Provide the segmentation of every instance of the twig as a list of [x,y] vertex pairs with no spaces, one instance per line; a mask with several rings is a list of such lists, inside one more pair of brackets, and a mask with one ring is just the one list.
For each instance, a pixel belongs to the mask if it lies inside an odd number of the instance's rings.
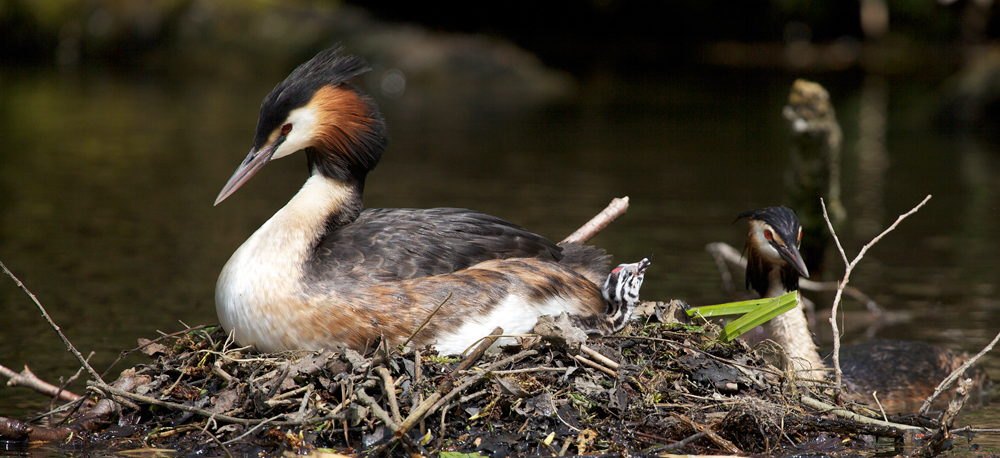
[[950,429],[959,413],[971,394],[972,379],[965,379],[958,382],[957,394],[955,398],[950,402],[948,407],[942,414],[939,421],[940,428],[924,441],[923,445],[909,454],[910,457],[935,457],[948,448],[948,443],[951,442],[952,435]]
[[740,450],[731,442],[720,436],[708,426],[699,425],[692,420],[685,416],[680,414],[675,414],[674,417],[680,420],[680,421],[696,431],[705,433],[705,436],[718,446],[729,453],[736,455],[740,453]]
[[999,332],[990,343],[982,350],[954,371],[940,383],[931,396],[926,399],[918,412],[918,415],[925,415],[930,408],[934,400],[943,392],[970,367],[984,355],[992,350],[996,344],[1000,341],[1000,333]]
[[[214,412],[207,410],[145,396],[123,390],[109,385],[99,386],[94,381],[87,384],[96,390],[138,402],[196,414],[206,418],[214,417],[218,421],[240,424],[246,426],[258,425],[262,422],[269,422],[273,420],[244,419]],[[316,424],[335,419],[340,419],[343,415],[329,415],[324,417],[316,417],[299,421],[287,421],[274,423],[275,426],[300,426]],[[280,415],[274,418],[280,418]]]
[[882,404],[877,397],[877,391],[873,391],[872,396],[877,404],[882,415],[883,420],[888,421],[888,419],[883,406]]
[[307,418],[306,411],[308,406],[308,402],[313,393],[313,384],[309,383],[306,387],[307,389],[305,394],[302,398],[298,412],[294,418],[301,421]]
[[275,420],[281,417],[283,415],[277,415],[267,419],[261,420],[255,425],[239,436],[223,443],[224,445],[228,445],[236,442],[248,436],[265,425],[271,423]]
[[[529,367],[531,368],[526,368],[507,370],[492,371],[494,375],[507,375],[523,373],[544,372],[565,372],[572,367]],[[475,373],[474,371],[464,371],[463,375]]]
[[228,449],[228,447],[220,441],[216,435],[207,430],[210,424],[216,424],[212,422],[213,418],[209,418],[205,423],[204,428],[201,429],[201,432],[207,434],[216,444],[220,446],[228,458],[234,458]]
[[619,369],[619,363],[616,362],[608,358],[594,350],[584,344],[581,344],[580,350],[595,360],[616,371]]
[[67,390],[60,390],[60,388],[40,379],[25,365],[22,372],[18,373],[0,364],[0,374],[9,379],[7,385],[11,387],[19,386],[28,388],[45,395],[61,400],[69,402],[76,401],[82,397]]
[[594,236],[606,227],[618,217],[625,213],[629,205],[629,198],[626,196],[621,198],[614,198],[608,206],[598,214],[574,232],[561,241],[559,245],[570,243],[584,243]]
[[679,441],[669,444],[654,447],[643,451],[646,453],[655,453],[670,450],[674,450],[682,448],[697,440],[706,436],[706,432],[700,431]]
[[449,291],[446,297],[432,310],[421,324],[416,328],[402,345],[404,347],[422,330],[424,329],[433,317],[444,304],[452,297],[453,291]]
[[418,422],[435,411],[442,406],[448,403],[456,396],[470,386],[490,374],[495,370],[506,365],[515,363],[523,359],[538,354],[537,350],[525,350],[491,365],[479,372],[467,378],[463,383],[456,387],[446,394],[442,396],[442,391],[435,392],[414,409],[404,421],[396,433],[397,437],[407,432]]
[[455,375],[472,367],[496,341],[499,337],[503,335],[503,329],[497,326],[490,334],[482,338],[479,344],[469,353],[467,357],[458,364],[451,373],[446,376],[439,384],[438,390],[442,392],[449,391],[453,387],[455,380]]
[[375,367],[375,370],[382,379],[383,383],[383,388],[387,395],[390,409],[393,421],[398,424],[402,421],[395,392],[395,385],[390,373],[384,366]]
[[882,238],[897,227],[900,222],[917,211],[930,200],[931,195],[927,195],[922,201],[909,211],[899,216],[895,222],[869,242],[864,245],[854,260],[849,262],[843,247],[834,229],[828,214],[825,202],[821,198],[821,204],[824,218],[844,262],[846,266],[844,275],[835,295],[831,311],[830,321],[832,329],[834,348],[832,354],[835,373],[835,383],[838,388],[842,385],[842,372],[839,355],[840,345],[840,335],[836,319],[838,307],[842,297],[844,288],[848,284],[851,272],[869,249]]
[[802,404],[814,409],[832,414],[839,417],[849,419],[857,422],[870,424],[880,426],[894,428],[901,430],[912,430],[926,433],[931,431],[925,428],[870,418],[842,408],[827,404],[810,397],[802,396],[801,399]]
[[607,374],[613,378],[617,378],[617,373],[614,371],[596,362],[590,360],[580,355],[571,355],[574,359],[583,364],[591,367]]
[[[382,421],[389,429],[395,433],[399,430],[399,426],[378,403],[365,392],[363,388],[359,388],[355,392],[356,397],[359,402],[371,408],[373,415]],[[398,433],[396,437],[400,436]]]
[[29,296],[46,320],[59,336],[70,352],[75,356],[78,361],[88,372],[95,381],[106,386],[106,384],[101,377],[73,345],[61,330],[61,329],[51,318],[46,310],[31,291],[0,261],[0,267],[17,285],[21,289]]
[[486,368],[482,371],[471,376],[466,379],[458,386],[453,389],[436,402],[429,412],[430,413],[447,404],[455,397],[464,391],[469,387],[477,383],[483,378],[492,373],[493,370],[519,361],[527,357],[537,354],[537,350],[526,350],[491,365]]

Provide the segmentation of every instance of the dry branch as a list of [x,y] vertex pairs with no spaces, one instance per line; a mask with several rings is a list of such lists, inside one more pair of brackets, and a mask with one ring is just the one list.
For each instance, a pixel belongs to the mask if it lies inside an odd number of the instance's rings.
[[904,219],[917,211],[930,200],[931,195],[927,195],[922,201],[909,211],[899,216],[895,222],[874,238],[863,247],[853,261],[849,261],[842,245],[834,229],[827,212],[825,202],[821,201],[825,221],[846,266],[844,275],[836,292],[833,302],[830,319],[834,346],[832,357],[834,363],[835,383],[837,387],[842,386],[842,372],[839,355],[840,345],[840,334],[837,323],[837,313],[844,289],[847,285],[852,271],[868,250],[887,234],[895,229]]
[[984,355],[993,349],[1000,339],[1000,333],[998,333],[990,343],[982,350],[977,354],[968,360],[955,370],[947,377],[941,381],[931,396],[927,398],[919,410],[917,415],[925,415],[929,410],[934,400],[949,387],[953,382],[964,374],[966,370],[974,364]]
[[22,372],[18,373],[4,366],[0,365],[0,374],[8,378],[7,386],[14,387],[19,386],[29,388],[37,392],[62,401],[71,402],[79,400],[81,396],[51,384],[40,379],[25,365]]
[[72,344],[62,331],[60,327],[54,322],[37,298],[0,260],[0,267],[17,285],[22,291],[26,293],[40,311],[42,315],[59,336],[68,349],[77,359],[81,366],[85,368],[94,380],[104,385],[104,382],[100,375],[94,370],[83,356]]
[[629,204],[628,196],[620,198],[614,198],[608,206],[597,215],[574,232],[561,241],[559,244],[574,243],[584,243],[594,236],[606,227],[618,217],[625,213]]

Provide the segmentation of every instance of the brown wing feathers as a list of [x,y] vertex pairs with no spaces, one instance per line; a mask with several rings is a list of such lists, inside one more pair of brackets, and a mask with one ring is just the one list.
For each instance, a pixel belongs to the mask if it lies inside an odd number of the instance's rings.
[[487,315],[509,296],[514,295],[538,303],[553,298],[571,300],[584,305],[576,312],[582,315],[604,313],[606,305],[597,286],[572,270],[550,262],[536,259],[489,260],[466,270],[423,278],[374,284],[351,281],[352,288],[340,288],[312,298],[319,306],[309,307],[312,312],[298,317],[314,325],[300,327],[303,331],[287,338],[299,340],[293,347],[315,348],[315,342],[341,341],[356,349],[372,344],[373,336],[384,336],[397,345],[424,321],[438,304],[448,299],[414,341],[419,345],[434,343],[435,336],[456,329],[467,320]]

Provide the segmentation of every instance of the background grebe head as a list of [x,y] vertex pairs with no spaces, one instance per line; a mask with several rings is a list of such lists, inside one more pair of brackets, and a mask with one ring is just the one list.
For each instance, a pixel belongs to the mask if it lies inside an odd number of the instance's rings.
[[369,67],[358,57],[341,55],[341,48],[335,47],[321,52],[295,69],[289,76],[275,87],[262,103],[251,151],[224,187],[215,201],[216,205],[233,193],[271,160],[287,156],[301,150],[306,150],[310,171],[341,181],[356,183],[358,190],[363,189],[365,177],[378,163],[387,143],[387,130],[383,119],[374,102],[351,85],[347,81],[368,71]]
[[[767,297],[772,283],[771,275],[780,275],[781,285],[785,291],[798,290],[799,275],[809,278],[808,270],[799,252],[802,235],[802,230],[796,214],[787,207],[776,206],[762,209],[748,211],[739,215],[736,219],[748,218],[750,225],[746,248],[748,261],[746,273],[746,286],[755,290],[763,297]],[[773,269],[778,269],[778,273],[773,273]]]

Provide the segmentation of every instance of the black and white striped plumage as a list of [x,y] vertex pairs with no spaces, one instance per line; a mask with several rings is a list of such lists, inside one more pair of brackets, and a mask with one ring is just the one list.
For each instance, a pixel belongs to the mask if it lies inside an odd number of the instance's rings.
[[630,319],[639,301],[639,292],[644,279],[644,274],[650,263],[649,258],[645,258],[638,262],[629,264],[620,264],[609,274],[602,288],[602,295],[608,304],[607,318],[610,322],[613,331],[620,331]]

